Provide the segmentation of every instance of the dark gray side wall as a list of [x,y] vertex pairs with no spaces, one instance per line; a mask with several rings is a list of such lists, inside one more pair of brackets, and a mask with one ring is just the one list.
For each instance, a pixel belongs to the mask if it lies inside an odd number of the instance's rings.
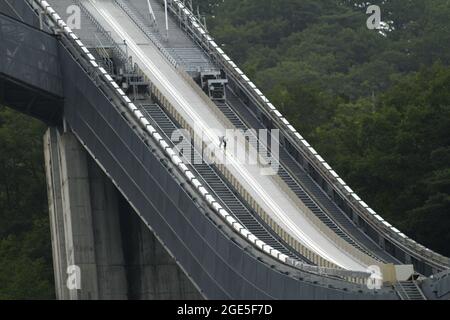
[[34,14],[25,0],[2,0],[0,3],[0,12],[14,18],[32,26],[37,27],[40,25],[38,15]]
[[119,213],[120,217],[120,226],[122,235],[123,251],[126,264],[127,275],[126,273],[127,285],[128,299],[157,300],[169,300],[173,299],[184,300],[198,300],[203,298],[198,291],[163,246],[136,213],[129,205],[126,200],[120,197]]
[[61,114],[63,93],[59,59],[58,54],[58,42],[56,38],[35,28],[24,24],[0,13],[0,103],[10,106],[20,111],[50,123],[57,121]]

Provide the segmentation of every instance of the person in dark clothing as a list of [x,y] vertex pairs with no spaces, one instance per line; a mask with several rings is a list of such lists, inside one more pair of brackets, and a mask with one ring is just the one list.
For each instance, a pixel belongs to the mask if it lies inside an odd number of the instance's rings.
[[219,143],[219,148],[222,148],[222,144],[224,148],[224,150],[226,150],[227,144],[227,138],[226,140],[225,136],[221,136],[219,137],[220,145]]

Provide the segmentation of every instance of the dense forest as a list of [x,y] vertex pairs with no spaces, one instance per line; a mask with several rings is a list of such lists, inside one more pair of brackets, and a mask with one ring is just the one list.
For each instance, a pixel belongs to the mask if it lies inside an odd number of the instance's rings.
[[[393,0],[369,1],[381,7],[384,30],[369,30],[366,25],[366,1],[354,0],[197,0],[193,3],[206,15],[209,29],[226,51],[245,71],[338,172],[374,209],[404,232],[419,242],[450,257],[450,0]],[[36,121],[2,107],[0,115],[0,299],[25,298],[54,298],[45,180],[41,139],[46,127]]]
[[44,125],[26,116],[17,113],[4,107],[0,107],[0,299],[50,299],[54,297],[52,259],[51,255],[51,243],[47,209],[47,202],[43,155],[42,140],[45,129]]

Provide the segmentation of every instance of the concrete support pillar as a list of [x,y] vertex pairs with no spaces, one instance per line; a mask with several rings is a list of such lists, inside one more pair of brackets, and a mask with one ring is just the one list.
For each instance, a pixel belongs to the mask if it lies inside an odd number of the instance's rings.
[[99,294],[97,268],[94,241],[93,223],[90,194],[88,167],[86,154],[74,136],[69,133],[65,133],[58,136],[58,141],[60,156],[61,183],[63,212],[65,229],[65,237],[67,265],[79,268],[80,271],[78,280],[81,285],[81,289],[77,290],[70,290],[70,299],[99,299]]
[[46,174],[50,221],[52,244],[53,264],[55,281],[56,299],[65,300],[70,298],[69,291],[66,285],[67,276],[66,278],[67,265],[64,222],[62,204],[62,197],[60,185],[59,151],[57,141],[57,132],[55,128],[49,128],[44,137],[44,150]]
[[[44,151],[45,155],[52,240],[56,293],[57,299],[127,299],[127,286],[119,220],[118,199],[119,195],[115,188],[86,153],[73,134],[69,133],[60,134],[56,128],[49,128],[44,138]],[[72,284],[76,286],[69,290],[67,283],[69,277],[68,268],[72,266],[79,269],[80,273],[76,274],[76,269],[72,269]],[[79,280],[79,289],[75,289]]]
[[[162,245],[120,194],[110,180],[90,157],[72,133],[61,133],[55,128],[49,128],[44,137],[44,146],[52,240],[56,293],[58,299],[198,299],[202,298],[198,291]],[[68,288],[67,283],[70,276],[67,271],[72,266],[79,268],[80,289]]]

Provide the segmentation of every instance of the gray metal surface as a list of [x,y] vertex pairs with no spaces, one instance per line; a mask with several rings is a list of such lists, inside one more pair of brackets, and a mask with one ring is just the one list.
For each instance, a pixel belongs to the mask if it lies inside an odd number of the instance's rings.
[[5,16],[2,16],[0,22],[0,39],[1,43],[0,50],[0,58],[2,62],[0,65],[0,72],[9,76],[14,77],[36,88],[57,96],[63,96],[61,78],[58,61],[58,50],[57,43],[53,37],[45,33],[31,27],[21,24],[16,23]]
[[[280,239],[260,219],[256,218],[257,214],[251,211],[248,206],[236,194],[220,175],[219,171],[213,166],[201,161],[202,162],[188,165],[205,183],[225,208],[244,226],[253,234],[273,248],[292,258],[308,264],[313,264],[309,260],[299,254]],[[159,130],[162,135],[166,137],[167,141],[171,141],[171,136],[174,131],[181,128],[173,120],[169,118],[161,107],[156,104],[150,105],[146,104],[140,106],[143,113]],[[191,145],[191,155],[196,154],[198,159],[202,159],[196,149]],[[173,142],[168,144],[174,146]],[[184,137],[185,141],[189,138]]]
[[38,17],[30,8],[26,1],[8,0],[2,0],[0,3],[0,12],[11,17],[31,26],[38,28],[40,26],[40,22]]
[[33,27],[23,24],[0,13],[0,102],[10,106],[49,123],[59,120],[61,113],[63,92],[58,53],[58,43],[54,37]]

